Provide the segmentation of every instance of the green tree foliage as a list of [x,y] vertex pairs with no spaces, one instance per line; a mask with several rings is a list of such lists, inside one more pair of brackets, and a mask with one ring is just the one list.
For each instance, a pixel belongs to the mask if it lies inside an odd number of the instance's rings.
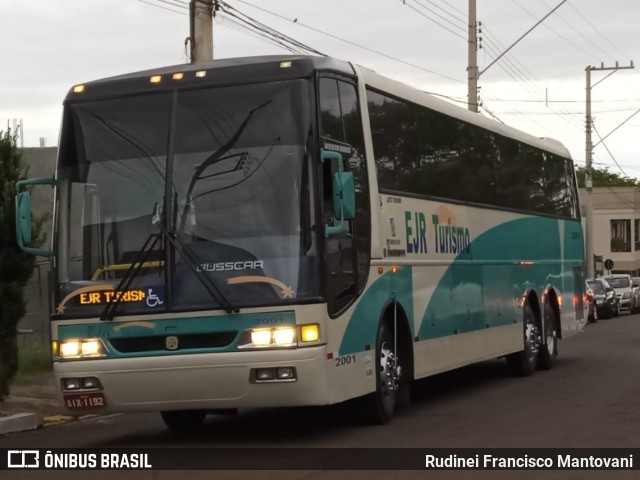
[[[35,265],[35,257],[21,251],[16,244],[14,195],[16,182],[27,175],[27,168],[23,162],[21,150],[17,147],[16,136],[8,132],[0,131],[0,402],[8,395],[10,383],[17,371],[18,354],[17,341],[17,323],[25,315],[26,305],[23,289],[31,276]],[[35,239],[39,238],[39,228],[35,228]]]
[[[636,178],[631,178],[610,172],[607,168],[592,168],[592,172],[593,187],[631,187],[640,186],[640,182]],[[578,181],[578,185],[581,189],[585,187],[585,175],[586,167],[576,167],[576,172]]]

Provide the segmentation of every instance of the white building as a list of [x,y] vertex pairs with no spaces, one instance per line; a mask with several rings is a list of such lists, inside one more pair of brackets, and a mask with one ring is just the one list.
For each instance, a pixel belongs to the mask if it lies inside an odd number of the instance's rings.
[[[593,189],[594,220],[593,218],[594,252],[595,256],[602,256],[602,261],[598,260],[595,265],[596,274],[609,273],[604,271],[603,260],[610,259],[615,263],[610,273],[629,273],[633,276],[640,276],[640,187],[601,187]],[[585,189],[580,189],[580,196],[584,211],[584,201]]]

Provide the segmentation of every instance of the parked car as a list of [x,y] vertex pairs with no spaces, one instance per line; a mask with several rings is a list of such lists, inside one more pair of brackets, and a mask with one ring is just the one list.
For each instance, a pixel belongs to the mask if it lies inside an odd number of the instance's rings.
[[636,313],[640,313],[640,277],[631,277],[632,281],[632,287],[635,293],[637,309],[636,308]]
[[595,279],[588,279],[586,282],[587,286],[591,291],[595,301],[596,312],[597,318],[610,318],[619,314],[619,305],[617,297],[613,288],[609,285],[607,281],[602,278]]
[[629,274],[615,274],[602,277],[615,291],[616,296],[619,302],[619,310],[631,313],[636,313],[640,308],[640,299],[636,300],[635,292],[632,286],[633,283]]

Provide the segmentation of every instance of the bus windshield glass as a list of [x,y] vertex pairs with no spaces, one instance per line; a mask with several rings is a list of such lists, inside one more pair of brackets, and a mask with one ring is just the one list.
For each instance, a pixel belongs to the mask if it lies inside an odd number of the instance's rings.
[[[315,243],[311,170],[311,97],[309,81],[297,80],[250,85],[215,87],[68,104],[65,115],[59,160],[58,263],[57,314],[84,315],[117,300],[119,313],[137,313],[168,309],[217,309],[229,302],[234,308],[275,305],[319,297],[318,266]],[[116,287],[125,275],[127,281],[120,290]]]

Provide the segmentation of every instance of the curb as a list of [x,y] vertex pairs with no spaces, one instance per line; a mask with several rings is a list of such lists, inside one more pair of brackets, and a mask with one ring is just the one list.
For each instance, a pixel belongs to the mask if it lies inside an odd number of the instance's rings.
[[18,413],[20,414],[15,414],[4,417],[0,417],[0,435],[9,433],[35,429],[39,427],[43,424],[43,419],[39,415],[31,413]]

